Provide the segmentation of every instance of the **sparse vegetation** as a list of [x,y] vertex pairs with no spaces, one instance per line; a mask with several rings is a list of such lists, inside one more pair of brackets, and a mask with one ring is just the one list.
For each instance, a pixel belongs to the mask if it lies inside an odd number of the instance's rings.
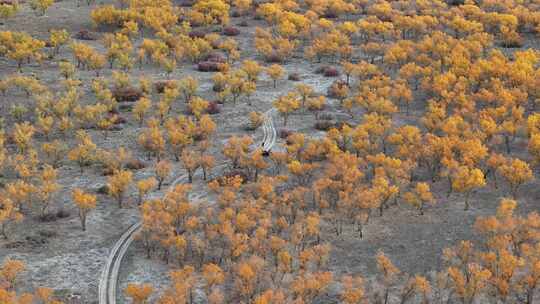
[[0,190],[0,303],[93,303],[101,270],[113,241],[137,220],[141,223],[130,251],[132,262],[121,270],[118,295],[136,303],[372,303],[379,304],[500,303],[538,303],[540,220],[536,205],[540,156],[540,50],[540,5],[534,1],[486,1],[288,0],[256,2],[249,0],[142,1],[122,0],[111,2],[34,0],[28,1],[0,0]]

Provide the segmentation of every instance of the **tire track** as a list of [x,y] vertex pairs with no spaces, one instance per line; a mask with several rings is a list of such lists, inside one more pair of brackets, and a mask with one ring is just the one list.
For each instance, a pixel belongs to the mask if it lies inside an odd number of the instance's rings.
[[[101,275],[99,285],[99,304],[116,304],[117,294],[117,286],[120,267],[127,251],[134,239],[136,234],[142,226],[142,222],[137,222],[129,227],[121,236],[112,249],[107,259],[107,261]],[[275,128],[272,115],[273,115],[274,110],[273,108],[264,113],[263,132],[263,140],[259,146],[263,146],[263,151],[269,152],[276,142],[277,136],[277,132]],[[171,184],[165,193],[168,193],[174,189],[174,187],[182,181],[188,178],[187,174],[183,174],[176,178]],[[221,164],[215,168],[224,167],[227,164]]]

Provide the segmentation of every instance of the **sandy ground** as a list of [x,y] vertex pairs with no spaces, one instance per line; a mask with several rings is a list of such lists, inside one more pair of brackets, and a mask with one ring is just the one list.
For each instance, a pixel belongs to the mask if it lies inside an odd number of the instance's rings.
[[[59,174],[63,189],[56,197],[53,210],[63,209],[71,213],[69,217],[48,223],[42,223],[32,216],[27,217],[16,229],[9,241],[0,240],[0,261],[7,257],[22,259],[28,266],[22,277],[19,285],[22,291],[37,286],[53,287],[68,303],[96,303],[99,278],[110,249],[125,229],[138,220],[136,206],[132,203],[122,210],[106,196],[100,195],[98,207],[88,218],[88,231],[81,232],[75,208],[70,203],[70,192],[75,187],[96,190],[107,182],[99,168],[90,167],[82,176],[74,165],[66,161]],[[358,239],[349,226],[341,237],[335,237],[328,226],[324,239],[334,245],[329,267],[337,274],[358,272],[370,277],[375,271],[374,257],[378,250],[384,250],[401,269],[410,273],[423,273],[440,267],[439,255],[443,249],[459,240],[476,238],[471,226],[478,215],[492,215],[503,193],[490,187],[474,195],[472,207],[467,213],[463,211],[463,199],[455,194],[446,199],[446,183],[442,180],[434,188],[439,203],[421,216],[407,206],[391,207],[381,219],[376,215],[366,229],[364,239]],[[0,30],[23,30],[44,39],[51,28],[65,28],[72,33],[92,27],[88,17],[91,8],[85,6],[77,7],[74,1],[56,2],[44,17],[36,17],[26,8],[15,18],[0,26]],[[254,110],[262,112],[270,108],[276,97],[293,89],[296,82],[285,80],[279,82],[278,89],[274,89],[270,80],[264,75],[258,83],[258,91],[253,97],[253,107],[241,102],[235,107],[229,104],[223,107],[222,113],[213,117],[219,126],[215,141],[222,144],[231,135],[248,134],[261,138],[261,131],[248,133],[243,128],[248,113]],[[130,282],[151,282],[158,288],[166,285],[169,267],[156,259],[146,260],[139,243],[135,242],[128,252],[121,270],[119,291]],[[120,131],[114,131],[106,141],[99,133],[91,132],[96,143],[102,148],[124,146],[132,151],[135,157],[144,159],[144,155],[137,147],[136,139],[140,128],[130,120]],[[283,66],[290,73],[299,73],[302,82],[313,86],[318,93],[325,94],[328,87],[335,79],[313,73],[320,64],[313,64],[294,57]],[[192,64],[187,64],[170,75],[174,80],[190,75],[196,77],[201,84],[199,95],[212,101],[210,74],[195,72]],[[521,190],[519,213],[538,210],[537,201],[540,196],[539,183],[535,182]],[[292,114],[287,129],[301,131],[314,137],[324,134],[313,129],[314,117],[308,113]],[[41,66],[24,67],[25,74],[33,73],[51,87],[58,87],[56,65],[48,62]],[[249,20],[250,28],[240,28],[242,35],[238,37],[244,52],[242,58],[255,58],[252,48],[252,35],[257,21]],[[142,71],[134,68],[132,75],[134,80],[142,74],[153,79],[165,79],[158,69],[146,66]],[[12,103],[28,103],[23,93],[10,94],[9,98],[0,99],[4,109]],[[16,72],[16,65],[0,58],[0,77]],[[89,93],[89,80],[94,76],[89,72],[78,72],[76,76],[83,80],[85,92]],[[423,106],[416,103],[410,116],[400,115],[398,121],[410,122]],[[337,109],[333,100],[327,110],[345,121],[348,116]],[[197,179],[194,194],[204,198],[205,188],[201,181]],[[148,167],[135,173],[135,180],[150,176],[152,168]],[[184,173],[179,164],[175,164],[174,177]],[[70,58],[69,52],[64,48],[59,58]],[[282,129],[280,117],[275,117],[276,129]],[[82,102],[91,102],[89,94]],[[123,295],[119,294],[120,303],[124,302]],[[181,113],[183,108],[176,107],[175,111]],[[133,196],[127,199],[133,203]],[[121,113],[127,117],[131,113]]]

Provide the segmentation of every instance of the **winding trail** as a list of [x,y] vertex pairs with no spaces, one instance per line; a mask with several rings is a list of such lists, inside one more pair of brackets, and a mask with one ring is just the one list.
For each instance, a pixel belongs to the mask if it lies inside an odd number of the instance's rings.
[[277,132],[275,128],[272,116],[275,110],[276,109],[272,108],[264,114],[265,118],[263,125],[263,131],[264,135],[262,143],[263,149],[265,151],[269,152],[274,145],[276,141],[277,137]]
[[[102,272],[99,284],[99,304],[116,304],[117,294],[117,289],[118,277],[121,264],[129,247],[134,240],[136,234],[142,226],[142,222],[137,222],[128,228],[121,236],[112,249]],[[264,122],[262,127],[263,131],[263,139],[259,146],[262,146],[263,150],[269,152],[274,145],[277,139],[277,132],[275,128],[272,116],[274,112],[273,108],[264,113]],[[188,178],[187,174],[183,174],[175,179],[170,185],[166,193],[170,192],[178,184],[183,180]],[[225,166],[223,164],[217,167]]]

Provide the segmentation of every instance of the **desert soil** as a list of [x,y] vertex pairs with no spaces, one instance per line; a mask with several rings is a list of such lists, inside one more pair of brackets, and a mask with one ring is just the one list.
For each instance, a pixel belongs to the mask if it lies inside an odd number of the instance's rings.
[[[51,287],[69,303],[97,303],[98,282],[110,249],[125,229],[138,220],[134,194],[128,199],[130,203],[121,210],[106,196],[100,194],[98,208],[89,216],[86,233],[81,231],[76,211],[70,201],[71,190],[75,187],[97,190],[106,183],[106,178],[98,168],[88,168],[82,176],[77,167],[65,161],[59,173],[63,190],[57,195],[53,210],[67,210],[69,217],[46,223],[29,216],[15,230],[9,241],[0,240],[0,261],[7,257],[22,259],[28,266],[20,281],[20,288],[29,290],[37,286]],[[439,257],[442,250],[460,240],[477,238],[472,227],[475,217],[492,214],[504,192],[491,186],[474,195],[472,207],[468,212],[463,212],[463,198],[456,194],[446,197],[447,183],[441,180],[434,189],[439,204],[428,209],[423,217],[404,205],[390,208],[384,217],[374,216],[361,240],[349,226],[343,235],[336,237],[327,226],[324,240],[334,245],[329,268],[337,274],[348,273],[362,273],[366,278],[375,273],[374,255],[382,249],[403,271],[411,273],[425,273],[441,267]],[[25,31],[44,40],[49,29],[65,28],[73,34],[83,29],[93,29],[88,15],[93,6],[77,6],[75,1],[62,1],[54,4],[44,17],[36,17],[27,7],[10,21],[0,26],[0,30],[12,30]],[[249,112],[269,110],[276,97],[293,89],[297,82],[281,80],[275,90],[268,78],[262,76],[251,107],[242,101],[235,106],[226,105],[221,113],[212,117],[219,125],[215,143],[224,143],[229,136],[249,134],[260,140],[262,131],[248,132],[243,128]],[[119,286],[120,291],[130,282],[151,282],[157,289],[166,285],[169,266],[157,259],[147,260],[139,243],[135,242],[128,252],[121,271]],[[131,122],[123,125],[121,130],[112,132],[106,141],[98,132],[90,131],[96,143],[103,148],[127,147],[140,160],[146,159],[137,147],[136,139],[140,128]],[[314,87],[318,93],[324,94],[334,79],[313,73],[322,64],[315,64],[302,60],[299,56],[284,64],[287,73],[300,73],[301,81]],[[211,89],[211,73],[196,72],[193,65],[187,64],[175,71],[171,77],[176,80],[189,75],[197,78],[201,84],[198,94],[212,101],[214,94]],[[32,73],[50,87],[59,87],[59,76],[53,63],[48,63],[24,68],[26,75]],[[538,210],[537,202],[540,195],[540,182],[534,182],[521,189],[519,213]],[[308,112],[292,115],[287,129],[298,131],[314,136],[321,136],[325,133],[313,129],[314,119]],[[249,27],[241,27],[242,35],[235,38],[241,42],[242,58],[256,58],[253,49],[253,33],[258,21],[249,20]],[[134,80],[143,75],[155,80],[166,78],[157,68],[146,67],[142,70],[134,69],[131,75]],[[0,78],[16,72],[16,65],[0,58]],[[11,104],[29,102],[24,94],[2,99],[2,109],[8,109]],[[91,72],[78,72],[77,76],[82,80],[85,92],[90,92]],[[401,121],[408,123],[415,120],[423,105],[416,104],[410,116],[400,115]],[[206,199],[206,188],[199,178],[195,184],[194,196]],[[326,111],[332,113],[337,119],[347,121],[349,116],[337,109],[336,105],[331,105]],[[152,167],[136,171],[134,178],[139,179],[152,175]],[[175,165],[173,176],[185,174],[179,163]],[[274,118],[277,129],[283,128],[281,119],[276,114]],[[59,58],[70,58],[69,50],[63,48]],[[120,303],[124,302],[123,294],[119,294]],[[184,109],[176,108],[176,112],[181,113]],[[99,48],[99,43],[94,41],[93,45]],[[157,197],[163,193],[153,193]],[[6,121],[8,115],[3,111]],[[123,116],[131,115],[126,111]]]

